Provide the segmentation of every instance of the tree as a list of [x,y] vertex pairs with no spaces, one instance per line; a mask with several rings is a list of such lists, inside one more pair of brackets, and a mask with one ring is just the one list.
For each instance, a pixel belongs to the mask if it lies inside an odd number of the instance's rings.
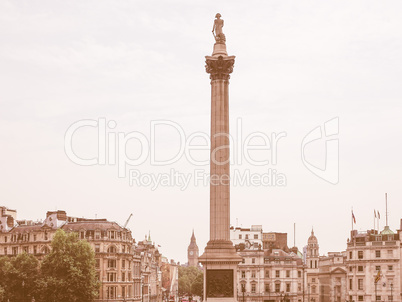
[[10,258],[8,257],[4,257],[0,258],[0,301],[4,300],[17,301],[24,301],[29,299],[34,296],[36,284],[36,279],[39,273],[39,261],[32,255],[24,253]]
[[179,295],[187,295],[202,296],[203,284],[203,272],[199,268],[195,267],[179,267],[179,278],[178,282],[179,288]]
[[2,287],[1,285],[0,287],[0,302],[4,301],[4,294],[5,292],[3,288]]
[[77,233],[70,233],[66,234],[63,230],[58,229],[51,243],[52,250],[43,261],[41,269],[41,277],[37,282],[37,295],[40,301],[49,302],[57,301],[60,302],[88,302],[92,301],[98,296],[99,284],[95,269],[95,254],[89,243],[84,240],[79,240]]

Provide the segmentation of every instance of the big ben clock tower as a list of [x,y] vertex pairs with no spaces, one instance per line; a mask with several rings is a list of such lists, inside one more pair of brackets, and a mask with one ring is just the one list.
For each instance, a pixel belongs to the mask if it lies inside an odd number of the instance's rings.
[[190,244],[188,247],[188,265],[191,267],[197,267],[198,265],[199,249],[196,243],[196,239],[194,233],[194,229],[193,231]]

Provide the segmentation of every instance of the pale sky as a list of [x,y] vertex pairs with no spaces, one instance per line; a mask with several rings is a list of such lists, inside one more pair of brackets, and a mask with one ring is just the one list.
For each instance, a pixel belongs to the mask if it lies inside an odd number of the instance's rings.
[[[44,219],[47,210],[63,209],[71,216],[110,219],[123,225],[131,212],[133,217],[128,225],[137,240],[142,240],[148,231],[165,256],[184,263],[193,227],[201,253],[209,237],[209,186],[191,183],[184,191],[175,185],[155,188],[130,186],[128,177],[119,179],[117,165],[78,166],[69,159],[64,150],[64,137],[69,126],[84,119],[114,121],[118,125],[107,133],[129,133],[137,131],[150,138],[150,121],[167,120],[179,124],[187,137],[196,132],[210,133],[210,81],[205,69],[205,55],[211,55],[214,41],[211,31],[215,14],[220,11],[225,22],[223,30],[226,36],[228,53],[237,57],[230,82],[230,111],[231,133],[236,136],[236,120],[242,119],[243,139],[250,133],[287,133],[278,143],[277,164],[258,167],[245,163],[232,165],[232,171],[263,173],[272,168],[286,176],[286,186],[231,186],[231,224],[245,227],[261,223],[265,231],[288,232],[288,245],[293,246],[293,222],[297,225],[296,244],[302,251],[313,226],[320,245],[320,253],[344,250],[351,227],[351,207],[357,219],[356,229],[363,231],[373,227],[373,209],[381,211],[380,227],[384,226],[385,209],[384,194],[388,191],[389,223],[392,230],[399,228],[402,215],[401,169],[402,165],[402,88],[402,3],[398,1],[172,1],[0,1],[0,185],[0,204],[17,210],[19,219]],[[331,184],[312,174],[303,164],[301,158],[301,142],[310,131],[335,117],[339,119],[339,184]],[[190,175],[197,169],[208,171],[208,166],[196,167],[184,157],[177,162],[163,166],[151,165],[149,158],[141,165],[127,168],[154,175],[173,171]],[[90,158],[97,155],[97,129],[88,127],[77,131],[73,141],[73,149],[79,156]],[[164,128],[155,136],[156,157],[171,159],[179,148],[179,134],[172,128]],[[325,143],[316,142],[305,149],[309,162],[318,164],[324,161]],[[140,153],[138,144],[130,142],[126,150],[134,158]],[[255,151],[254,158],[268,157],[271,151]],[[208,151],[199,151],[199,158],[208,159]]]

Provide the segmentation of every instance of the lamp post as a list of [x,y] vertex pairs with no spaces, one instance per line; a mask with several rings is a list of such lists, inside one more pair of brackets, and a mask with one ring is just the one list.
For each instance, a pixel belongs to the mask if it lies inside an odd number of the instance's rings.
[[22,293],[23,297],[22,301],[25,301],[25,288],[24,285],[25,287],[25,283],[23,280],[22,282]]

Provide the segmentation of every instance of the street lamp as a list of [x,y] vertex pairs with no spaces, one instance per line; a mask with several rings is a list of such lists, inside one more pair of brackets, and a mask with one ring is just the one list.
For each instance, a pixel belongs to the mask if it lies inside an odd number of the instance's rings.
[[26,282],[22,281],[22,290],[23,294],[22,292],[23,296],[23,300],[21,301],[25,301],[25,288],[24,287],[25,283]]

